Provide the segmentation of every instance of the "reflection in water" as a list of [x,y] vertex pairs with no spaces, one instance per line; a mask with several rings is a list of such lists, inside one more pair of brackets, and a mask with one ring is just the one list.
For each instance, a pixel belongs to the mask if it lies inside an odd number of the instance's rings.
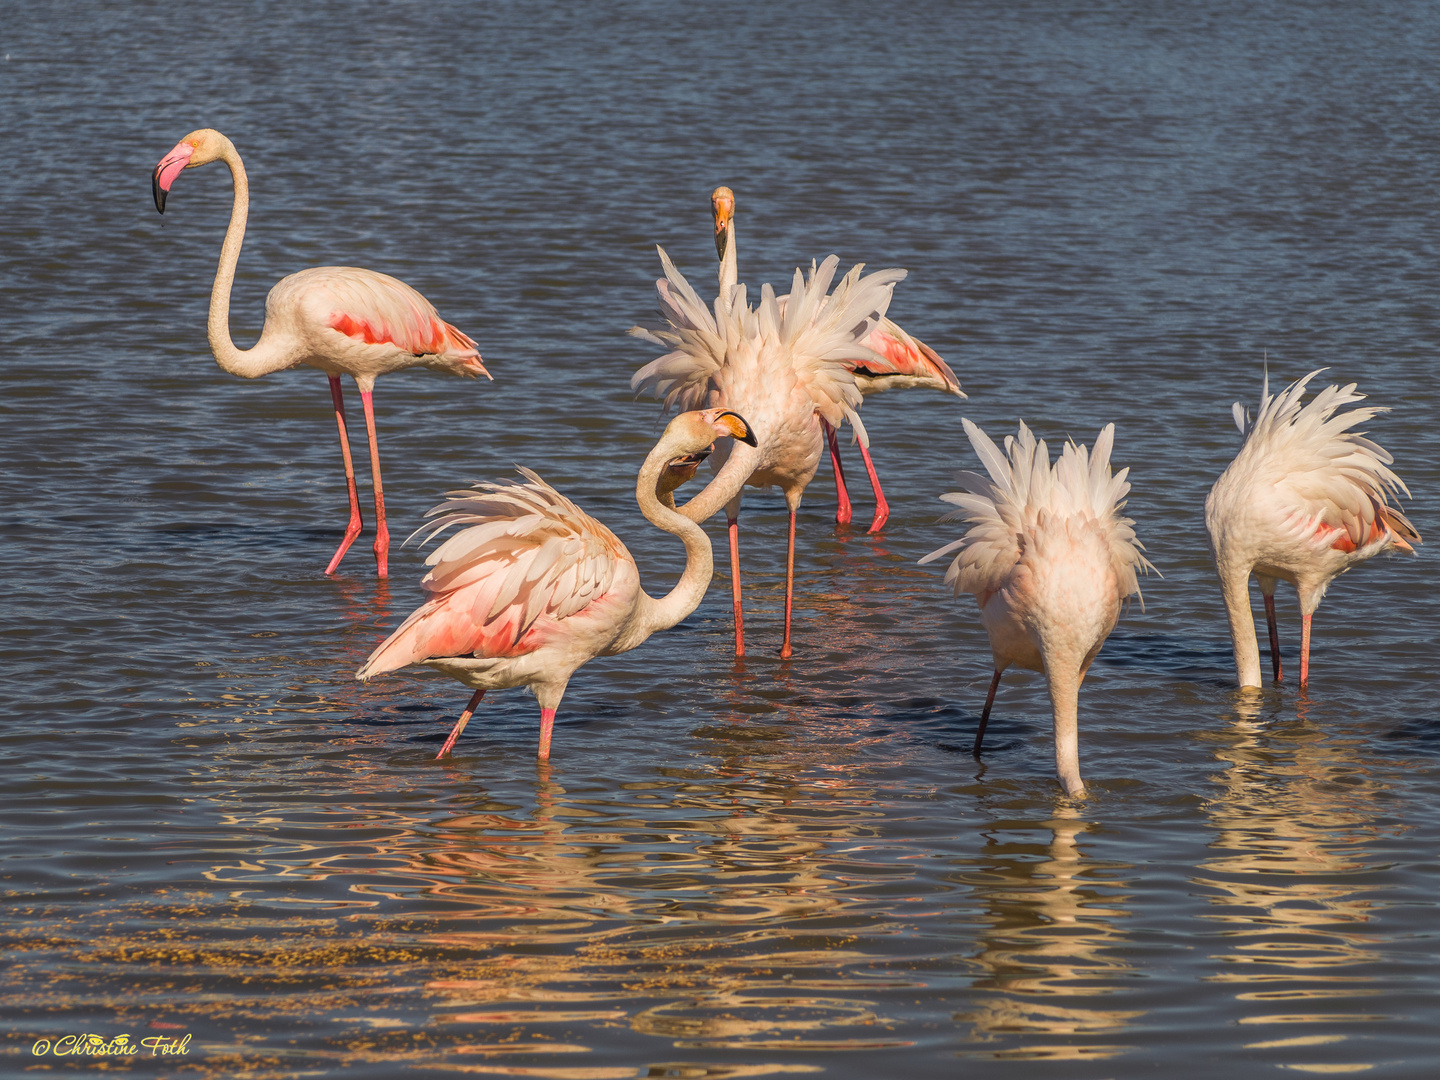
[[[1387,787],[1374,779],[1352,743],[1309,724],[1306,699],[1301,697],[1295,722],[1287,725],[1278,714],[1262,719],[1265,700],[1256,694],[1239,699],[1224,743],[1215,753],[1225,768],[1216,778],[1222,790],[1206,809],[1217,836],[1210,846],[1223,854],[1201,863],[1204,874],[1192,880],[1214,892],[1209,899],[1219,910],[1208,917],[1226,925],[1221,934],[1233,940],[1232,950],[1217,957],[1224,969],[1209,980],[1235,985],[1237,1001],[1257,1003],[1268,1011],[1242,1017],[1241,1024],[1266,1025],[1353,1023],[1377,1018],[1364,1011],[1364,999],[1377,991],[1369,974],[1382,957],[1367,929],[1377,905],[1357,891],[1358,883],[1370,880],[1365,848],[1389,829],[1377,824],[1376,795]],[[1287,1051],[1286,1060],[1299,1049],[1349,1040],[1349,1034],[1320,1034],[1247,1043],[1247,1049]],[[1338,1064],[1330,1047],[1322,1064],[1305,1064],[1306,1049],[1288,1068],[1327,1070],[1366,1068],[1370,1063]]]
[[1034,845],[992,838],[985,851],[990,873],[979,883],[993,922],[974,961],[986,972],[975,984],[981,1005],[957,1018],[973,1025],[972,1041],[983,1043],[1005,1042],[1004,1047],[969,1052],[969,1056],[1040,1060],[1090,1060],[1112,1057],[1130,1048],[1110,1042],[1144,1011],[1094,1007],[1105,995],[1115,993],[1134,969],[1111,951],[1125,940],[1115,920],[1125,917],[1121,896],[1110,891],[1127,887],[1125,881],[1110,877],[1095,879],[1096,870],[1130,871],[1124,864],[1099,864],[1086,859],[1076,839],[1089,828],[1076,807],[1061,803],[1047,824],[1052,836],[1039,861],[1034,860]]
[[481,791],[473,800],[474,812],[440,818],[366,822],[349,852],[332,837],[312,850],[304,841],[259,858],[212,869],[211,878],[237,889],[296,879],[350,881],[342,906],[401,901],[405,911],[424,914],[423,928],[413,934],[378,914],[354,913],[381,940],[407,939],[426,956],[453,958],[418,969],[435,1026],[472,1042],[447,1051],[454,1054],[578,1054],[589,1049],[559,1038],[565,1030],[622,1027],[671,1047],[694,1050],[857,1050],[909,1044],[890,1035],[874,993],[920,984],[870,971],[875,959],[856,939],[884,928],[865,894],[877,886],[903,889],[913,873],[872,842],[876,791],[834,762],[816,778],[801,779],[739,749],[722,747],[719,768],[657,771],[656,779],[607,790],[568,791],[561,766],[540,763],[526,809]]

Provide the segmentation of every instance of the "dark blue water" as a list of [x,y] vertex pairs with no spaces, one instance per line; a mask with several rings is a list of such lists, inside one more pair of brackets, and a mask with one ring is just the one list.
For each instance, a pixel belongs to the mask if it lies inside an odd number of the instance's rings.
[[[0,606],[4,1072],[88,1077],[106,1066],[154,1076],[848,1077],[1270,1075],[1275,1069],[1419,1078],[1437,1070],[1437,775],[1431,555],[1379,560],[1335,582],[1316,619],[1312,685],[1239,698],[1200,506],[1238,444],[1229,403],[1258,398],[1263,361],[1278,382],[1323,366],[1394,410],[1370,425],[1416,496],[1405,509],[1430,537],[1440,488],[1434,336],[1439,15],[1430,5],[1011,3],[810,6],[317,4],[11,6],[0,21],[0,517],[7,574]],[[493,384],[413,371],[381,379],[375,396],[390,517],[397,543],[446,490],[529,466],[618,531],[654,592],[674,580],[683,553],[635,509],[632,477],[659,430],[658,407],[631,398],[628,376],[655,353],[623,332],[651,318],[658,242],[703,291],[714,279],[708,193],[723,182],[737,191],[742,276],[754,289],[824,255],[910,269],[890,314],[951,361],[971,399],[894,392],[864,409],[893,516],[877,539],[858,457],[849,452],[858,524],[837,529],[827,465],[801,507],[795,660],[779,662],[785,514],[778,494],[746,495],[750,659],[731,658],[727,575],[682,627],[579,672],[561,708],[551,764],[537,769],[535,701],[520,691],[490,694],[449,762],[432,760],[468,691],[427,671],[356,684],[353,670],[419,600],[423,551],[393,552],[391,581],[376,584],[366,533],[333,579],[321,574],[345,521],[345,494],[326,382],[308,368],[245,383],[218,370],[205,343],[205,311],[232,190],[219,165],[180,177],[163,219],[150,206],[149,171],[179,137],[201,125],[222,129],[245,156],[253,204],[231,312],[237,342],[254,341],[270,284],[309,264],[360,264],[406,279],[480,344]],[[917,557],[958,535],[936,521],[954,469],[974,467],[961,415],[1001,437],[1021,416],[1051,442],[1117,423],[1116,463],[1133,467],[1130,512],[1159,570],[1099,657],[1080,699],[1085,802],[1059,796],[1041,679],[1006,676],[980,766],[968,753],[991,668],[984,630]],[[61,1039],[82,1035],[191,1041],[168,1058],[56,1056]],[[1293,666],[1299,619],[1282,591],[1282,634]]]

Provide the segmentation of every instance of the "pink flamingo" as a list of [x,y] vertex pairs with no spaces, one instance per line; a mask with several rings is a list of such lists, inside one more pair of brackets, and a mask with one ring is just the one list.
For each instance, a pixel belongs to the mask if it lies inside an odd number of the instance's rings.
[[156,166],[151,183],[157,209],[163,214],[170,187],[182,170],[222,160],[230,170],[234,188],[232,210],[213,287],[208,320],[209,342],[218,364],[224,371],[248,379],[300,365],[317,367],[328,375],[345,468],[351,514],[343,539],[325,571],[332,574],[363,526],[344,412],[340,375],[351,374],[361,393],[369,441],[377,525],[374,546],[379,578],[387,577],[389,543],[372,400],[375,376],[418,365],[463,376],[489,375],[472,339],[439,318],[435,309],[419,292],[391,276],[355,267],[316,267],[280,279],[266,298],[266,318],[258,343],[248,350],[237,349],[229,333],[229,300],[248,215],[248,182],[242,161],[231,140],[211,128],[187,134]]
[[[888,305],[894,284],[906,276],[903,270],[884,270],[862,277],[856,265],[827,296],[839,259],[832,255],[805,279],[798,269],[783,307],[768,284],[762,287],[760,305],[750,309],[743,284],[722,290],[712,313],[661,249],[665,277],[657,282],[661,311],[670,329],[651,331],[636,327],[630,333],[673,350],[638,370],[630,385],[687,409],[718,406],[743,410],[759,439],[759,458],[746,483],[754,487],[780,486],[789,509],[784,640],[780,657],[792,656],[791,640],[796,516],[804,490],[815,474],[823,448],[822,419],[834,427],[847,418],[862,436],[864,431],[856,412],[862,397],[846,361],[871,357],[873,352],[861,343]],[[745,654],[738,542],[739,492],[727,505],[737,657]],[[730,448],[724,443],[711,462],[723,465]]]
[[1308,684],[1311,620],[1331,581],[1339,574],[1384,551],[1410,551],[1422,538],[1405,516],[1388,503],[1388,496],[1409,490],[1389,467],[1394,458],[1376,443],[1349,430],[1388,410],[1370,405],[1335,415],[1341,406],[1364,400],[1354,384],[1326,387],[1302,408],[1301,401],[1309,382],[1326,369],[1318,369],[1271,397],[1266,375],[1259,412],[1252,423],[1238,401],[1231,410],[1244,439],[1240,451],[1213,486],[1206,500],[1206,523],[1226,605],[1239,684],[1243,687],[1261,686],[1259,650],[1248,590],[1251,573],[1257,578],[1265,607],[1275,681],[1283,677],[1273,596],[1278,579],[1296,586],[1302,617],[1300,686]]
[[[846,361],[864,398],[895,388],[929,388],[952,394],[965,401],[958,378],[940,356],[926,344],[914,338],[887,317],[880,318],[863,343],[873,352],[869,357]],[[711,200],[716,248],[720,259],[720,294],[727,295],[736,283],[738,272],[734,221],[735,197],[730,187],[720,186],[712,194]],[[852,508],[841,463],[836,428],[822,418],[822,425],[828,444],[837,490],[836,523],[847,524],[852,520]],[[875,514],[868,532],[878,533],[888,521],[889,508],[868,448],[868,438],[857,438],[876,500]]]
[[1045,442],[1038,442],[1022,421],[1017,437],[1006,437],[1004,455],[979,427],[965,418],[963,427],[990,478],[966,471],[956,476],[964,491],[941,496],[961,509],[945,514],[940,520],[963,519],[973,524],[964,536],[918,560],[924,565],[959,548],[945,579],[957,593],[975,594],[996,665],[972,751],[977,757],[1002,673],[1010,664],[1045,674],[1052,704],[1057,774],[1070,796],[1085,794],[1078,758],[1078,691],[1090,665],[1117,621],[1124,598],[1140,592],[1136,571],[1153,569],[1133,531],[1133,520],[1119,516],[1129,487],[1126,468],[1112,476],[1110,462],[1115,425],[1104,426],[1091,449],[1068,442],[1052,467]]
[[[520,469],[528,483],[482,484],[477,491],[452,491],[447,502],[431,510],[427,540],[453,525],[467,525],[428,556],[430,570],[421,584],[432,596],[375,650],[356,675],[361,681],[420,661],[476,689],[437,757],[446,757],[487,690],[529,685],[542,708],[538,758],[549,757],[554,717],[572,674],[591,658],[629,652],[658,631],[672,628],[697,608],[713,575],[713,551],[703,528],[674,509],[669,492],[690,476],[717,436],[730,436],[753,447],[756,441],[743,417],[725,408],[685,412],[673,419],[642,465],[636,483],[636,499],[649,522],[683,540],[687,557],[685,570],[671,592],[658,600],[643,592],[634,560],[613,532],[553,489],[531,470]],[[723,470],[686,508],[701,521],[717,511],[740,487],[749,471],[743,454],[734,454],[729,472]]]

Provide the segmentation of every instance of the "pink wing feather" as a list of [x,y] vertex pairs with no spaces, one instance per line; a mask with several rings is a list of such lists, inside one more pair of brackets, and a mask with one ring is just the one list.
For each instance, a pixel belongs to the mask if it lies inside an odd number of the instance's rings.
[[427,516],[439,516],[421,529],[429,539],[453,525],[468,524],[428,556],[430,571],[420,584],[433,597],[415,611],[370,657],[357,676],[364,679],[436,656],[520,656],[544,644],[545,631],[557,622],[578,614],[609,592],[622,562],[634,562],[618,537],[527,469],[521,468],[528,483],[485,483],[472,490],[454,492]]

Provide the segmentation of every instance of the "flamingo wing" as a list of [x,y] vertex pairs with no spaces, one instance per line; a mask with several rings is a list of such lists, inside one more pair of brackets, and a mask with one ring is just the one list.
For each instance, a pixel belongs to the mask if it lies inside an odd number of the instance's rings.
[[[1303,393],[1320,368],[1272,396],[1266,384],[1257,418],[1245,427],[1245,443],[1236,461],[1277,497],[1287,527],[1303,541],[1348,553],[1389,539],[1402,550],[1412,550],[1410,542],[1421,538],[1407,518],[1387,501],[1392,496],[1409,493],[1400,477],[1389,468],[1394,458],[1378,444],[1351,429],[1386,410],[1372,405],[1340,412],[1342,406],[1365,400],[1353,384],[1327,386],[1302,406]],[[1238,422],[1243,417],[1238,405],[1234,411]]]
[[429,512],[435,519],[422,528],[428,539],[455,525],[467,525],[432,552],[426,562],[432,568],[420,584],[432,596],[372,654],[357,676],[364,679],[429,658],[451,656],[501,656],[525,654],[540,644],[529,633],[541,619],[562,620],[578,614],[612,590],[622,563],[634,561],[614,533],[557,492],[532,471],[521,468],[527,482],[481,484],[475,489],[450,493],[446,502]]
[[419,357],[433,356],[472,375],[489,374],[484,367],[475,341],[439,316],[437,310],[420,292],[394,277],[366,269],[351,267],[321,267],[292,276],[310,292],[309,306],[325,327],[358,343],[389,346]]
[[864,393],[878,392],[897,385],[933,388],[965,398],[958,379],[948,365],[932,348],[912,336],[888,318],[882,317],[863,343],[877,354],[879,361],[863,360],[854,362],[853,368]]

